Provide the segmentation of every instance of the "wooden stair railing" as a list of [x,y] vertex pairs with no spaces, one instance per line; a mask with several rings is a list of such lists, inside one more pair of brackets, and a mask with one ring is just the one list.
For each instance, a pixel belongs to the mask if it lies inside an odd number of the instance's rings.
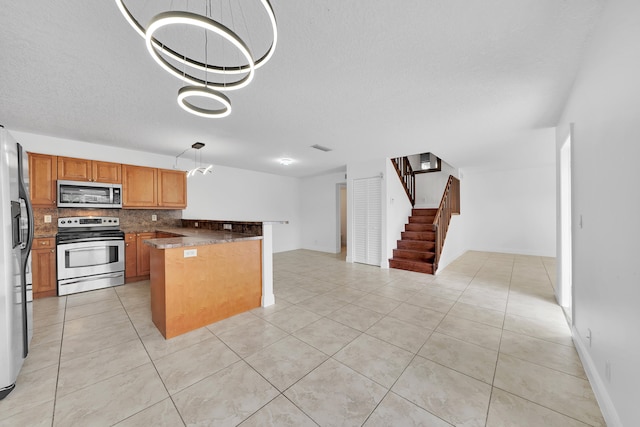
[[406,193],[412,206],[415,206],[415,174],[410,164],[408,157],[399,157],[390,159],[402,183]]
[[451,175],[446,185],[445,190],[435,217],[433,223],[433,229],[436,234],[435,245],[434,272],[437,270],[440,257],[452,214],[460,214],[460,180]]

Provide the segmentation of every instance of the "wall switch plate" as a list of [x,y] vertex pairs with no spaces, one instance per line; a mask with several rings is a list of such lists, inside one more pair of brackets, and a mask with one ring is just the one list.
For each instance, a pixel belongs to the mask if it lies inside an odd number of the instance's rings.
[[155,214],[154,213],[151,217],[152,221],[157,221],[157,215]]
[[44,223],[51,223],[52,221],[52,216],[50,215],[44,215]]
[[232,225],[230,224],[223,224],[223,229],[227,230],[231,230],[232,229]]
[[187,249],[189,250],[184,250],[184,258],[193,257],[197,257],[197,249]]

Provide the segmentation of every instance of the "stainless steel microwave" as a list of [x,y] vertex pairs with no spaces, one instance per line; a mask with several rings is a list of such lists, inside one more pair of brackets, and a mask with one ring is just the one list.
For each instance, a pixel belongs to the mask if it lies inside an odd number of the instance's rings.
[[67,208],[122,208],[122,185],[120,184],[89,182],[61,180],[57,180],[57,206]]

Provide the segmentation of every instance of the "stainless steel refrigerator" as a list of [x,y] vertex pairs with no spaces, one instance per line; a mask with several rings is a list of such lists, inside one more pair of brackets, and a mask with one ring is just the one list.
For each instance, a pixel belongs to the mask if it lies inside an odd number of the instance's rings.
[[30,252],[33,239],[33,213],[30,202],[28,188],[28,158],[20,144],[0,124],[0,224],[1,228],[0,241],[0,400],[7,396],[15,387],[18,375],[28,353],[32,332],[32,297],[30,275]]

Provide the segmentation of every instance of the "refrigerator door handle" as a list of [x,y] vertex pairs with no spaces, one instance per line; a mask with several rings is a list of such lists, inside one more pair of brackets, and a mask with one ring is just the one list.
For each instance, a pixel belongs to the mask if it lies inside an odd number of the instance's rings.
[[29,350],[29,344],[27,296],[26,269],[33,241],[34,233],[34,220],[32,207],[29,196],[29,193],[24,181],[23,175],[25,171],[23,170],[24,152],[21,145],[17,142],[19,180],[18,178],[19,192],[19,197],[24,201],[27,215],[27,240],[23,245],[21,253],[21,270],[22,292],[23,330],[23,357],[26,358]]

